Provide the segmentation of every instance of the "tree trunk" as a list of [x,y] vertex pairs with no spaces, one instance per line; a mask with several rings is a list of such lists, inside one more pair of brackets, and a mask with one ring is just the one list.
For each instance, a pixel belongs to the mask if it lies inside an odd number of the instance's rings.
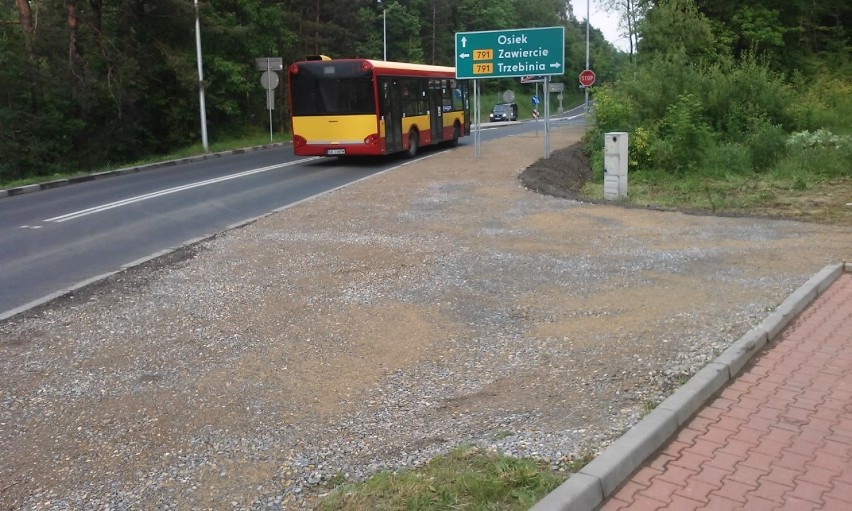
[[76,0],[66,0],[67,23],[69,34],[69,46],[68,55],[70,68],[77,78],[82,80],[82,76],[78,74],[78,69],[83,67],[84,63],[80,47],[78,32],[78,26],[77,7]]
[[32,48],[32,42],[35,32],[33,23],[32,12],[28,0],[16,0],[16,4],[19,14],[20,23],[24,36],[26,52],[31,63],[35,60]]
[[436,61],[436,33],[437,13],[436,4],[435,0],[433,0],[432,5],[433,9],[432,26],[432,41],[431,48],[432,52],[430,64],[434,65]]
[[321,0],[317,0],[316,3],[315,33],[315,47],[314,54],[318,55],[320,54],[319,37],[320,16],[321,8]]
[[629,52],[630,60],[633,61],[634,51],[634,34],[635,28],[634,24],[635,20],[634,11],[633,11],[635,7],[631,1],[632,0],[626,0],[627,10],[626,16],[627,22],[628,35],[629,43]]
[[30,80],[30,107],[33,114],[39,110],[40,82],[37,70],[36,59],[32,44],[35,33],[35,26],[33,22],[32,12],[28,0],[16,0],[16,5],[19,13],[19,17],[24,39],[25,50],[28,61],[28,73]]
[[100,37],[100,35],[102,28],[102,0],[90,0],[89,3],[92,9],[92,25]]

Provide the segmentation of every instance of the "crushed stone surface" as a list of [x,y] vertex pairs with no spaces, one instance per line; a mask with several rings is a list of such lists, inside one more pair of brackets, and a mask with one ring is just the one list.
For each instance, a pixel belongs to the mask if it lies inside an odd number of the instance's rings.
[[[852,229],[780,220],[702,216],[591,204],[535,193],[525,188],[517,176],[541,156],[543,140],[531,134],[483,144],[482,158],[474,159],[472,145],[434,155],[279,212],[116,275],[0,324],[0,506],[5,509],[311,509],[333,481],[365,479],[380,470],[417,466],[457,446],[472,443],[513,455],[546,459],[558,471],[574,458],[600,452],[687,378],[751,328],[825,265],[850,260]],[[581,140],[583,129],[566,127],[553,130],[551,147],[566,148]]]

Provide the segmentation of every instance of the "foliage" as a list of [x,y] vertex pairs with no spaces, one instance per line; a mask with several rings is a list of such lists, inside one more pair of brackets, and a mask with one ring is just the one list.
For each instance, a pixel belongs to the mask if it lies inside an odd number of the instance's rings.
[[848,149],[852,148],[852,136],[846,135],[847,136],[836,135],[826,129],[819,129],[814,132],[804,131],[791,134],[785,143],[789,148],[800,150],[816,148],[837,149]]
[[[211,143],[268,126],[268,111],[254,60],[260,57],[281,57],[285,63],[301,60],[307,55],[324,54],[336,58],[349,57],[384,58],[383,30],[387,30],[387,59],[453,65],[455,31],[566,25],[566,48],[571,50],[566,77],[574,77],[585,65],[581,51],[585,35],[565,0],[355,0],[351,2],[314,1],[202,0],[197,5],[187,0],[119,0],[112,2],[73,0],[41,0],[37,2],[3,2],[0,14],[0,182],[100,168],[168,152],[201,140],[200,101],[195,32],[196,11],[200,20],[206,126]],[[619,63],[615,50],[596,29],[591,31],[592,62],[600,64],[600,79],[615,80]],[[288,113],[286,83],[275,91],[274,129],[279,133],[287,131]],[[517,79],[484,84],[488,92],[518,87]]]
[[[836,70],[824,80],[809,79],[803,70],[780,70],[771,55],[790,27],[769,28],[763,21],[787,19],[785,12],[757,6],[738,6],[724,12],[749,27],[748,37],[762,44],[753,44],[751,50],[739,49],[722,27],[730,26],[707,16],[700,7],[707,3],[688,0],[666,0],[657,3],[643,20],[640,59],[613,87],[595,90],[595,125],[588,139],[591,151],[602,151],[602,135],[608,131],[628,131],[630,142],[629,168],[632,172],[655,170],[678,174],[686,172],[715,176],[756,172],[767,173],[790,159],[797,146],[788,144],[788,135],[795,130],[814,130],[824,126],[843,132],[850,131],[848,120],[852,112],[852,85],[848,71]],[[717,12],[705,7],[704,12]]]
[[817,130],[823,128],[842,133],[852,133],[852,125],[849,121],[852,116],[852,81],[847,77],[833,77],[829,75],[820,79],[809,79],[799,74],[792,78],[792,88],[797,91],[797,99],[786,104],[787,113],[790,117],[793,128],[803,130]]
[[701,160],[704,152],[712,142],[712,134],[703,115],[701,102],[695,95],[687,93],[679,96],[674,103],[668,107],[665,115],[658,124],[658,136],[652,147],[652,153],[658,166],[678,171],[684,170]]
[[[628,202],[736,213],[744,212],[852,224],[852,211],[847,205],[852,181],[852,129],[852,69],[849,62],[848,22],[852,7],[822,0],[779,2],[764,0],[737,2],[722,0],[662,0],[652,3],[640,22],[640,53],[635,65],[621,72],[621,79],[610,87],[595,88],[595,124],[587,138],[595,171],[603,163],[603,133],[610,131],[628,131],[630,143],[628,159],[631,181]],[[588,192],[595,198],[603,193],[590,184]]]
[[684,55],[691,61],[712,59],[718,55],[718,46],[709,21],[704,15],[699,12],[692,0],[663,0],[649,12],[638,28],[643,37],[639,43],[639,53],[640,61],[648,57],[677,53]]

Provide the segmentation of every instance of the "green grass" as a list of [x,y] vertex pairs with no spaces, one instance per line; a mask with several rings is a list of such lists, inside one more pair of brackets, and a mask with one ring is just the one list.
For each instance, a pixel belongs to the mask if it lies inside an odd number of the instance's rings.
[[[691,176],[677,179],[662,174],[638,175],[639,173],[628,176],[628,196],[621,204],[711,213],[716,214],[782,218],[838,225],[852,225],[852,206],[847,205],[852,197],[852,178],[820,179],[799,176],[780,180],[769,175],[731,176],[727,178]],[[596,181],[585,184],[582,193],[593,200],[603,200],[603,182]]]
[[[56,173],[49,176],[38,176],[12,181],[0,181],[0,189],[12,188],[34,184],[75,177],[125,168],[190,157],[204,154],[202,142],[182,148],[168,154],[151,157],[127,163],[104,167],[90,171],[70,171],[66,173]],[[269,132],[252,134],[242,137],[209,143],[209,152],[213,153],[249,147],[259,146],[270,144]],[[273,133],[272,143],[289,142],[290,134],[281,134]]]
[[[478,448],[469,446],[456,449],[446,455],[435,457],[422,468],[393,473],[385,471],[364,482],[340,485],[318,503],[318,510],[437,510],[526,510],[564,481],[567,474],[552,472],[548,464],[531,460],[508,457]],[[574,471],[579,470],[591,457],[585,457],[569,468]]]
[[[847,162],[852,156],[850,149],[825,147],[789,151],[770,168],[762,172],[744,171],[737,165],[706,165],[702,169],[677,173],[654,170],[631,171],[628,177],[628,196],[622,204],[734,215],[784,218],[839,225],[852,225],[852,170]],[[603,200],[602,160],[597,152],[592,159],[592,165],[597,171],[593,180],[584,185],[583,194],[593,200]],[[724,157],[716,157],[712,162],[725,161]]]

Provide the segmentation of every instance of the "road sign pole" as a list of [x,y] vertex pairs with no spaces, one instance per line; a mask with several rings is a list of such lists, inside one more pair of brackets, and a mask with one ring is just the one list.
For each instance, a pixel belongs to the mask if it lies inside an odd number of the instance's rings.
[[[273,137],[272,114],[272,107],[274,103],[274,90],[270,88],[269,92],[270,96],[269,100],[269,123],[270,143],[274,142],[273,141]],[[267,58],[267,73],[271,72],[269,61]]]
[[481,146],[481,111],[480,104],[479,85],[478,80],[473,79],[474,99],[474,155],[477,160],[480,156],[481,152],[480,144]]
[[[587,0],[586,11],[586,46],[585,50],[586,62],[585,70],[590,68],[589,53],[589,49],[590,39],[589,35],[590,31],[590,9],[589,0]],[[585,96],[584,109],[586,116],[588,116],[589,110],[589,98],[588,87],[585,87]]]
[[199,15],[198,0],[194,0],[195,18],[195,28],[196,50],[198,75],[199,95],[200,117],[200,125],[202,137],[202,141],[203,149],[205,153],[209,151],[207,128],[205,99],[201,45],[200,32],[200,22]]
[[544,119],[545,117],[544,126],[544,157],[545,159],[549,158],[550,152],[550,121],[549,100],[550,94],[549,89],[550,77],[545,75],[544,90]]

